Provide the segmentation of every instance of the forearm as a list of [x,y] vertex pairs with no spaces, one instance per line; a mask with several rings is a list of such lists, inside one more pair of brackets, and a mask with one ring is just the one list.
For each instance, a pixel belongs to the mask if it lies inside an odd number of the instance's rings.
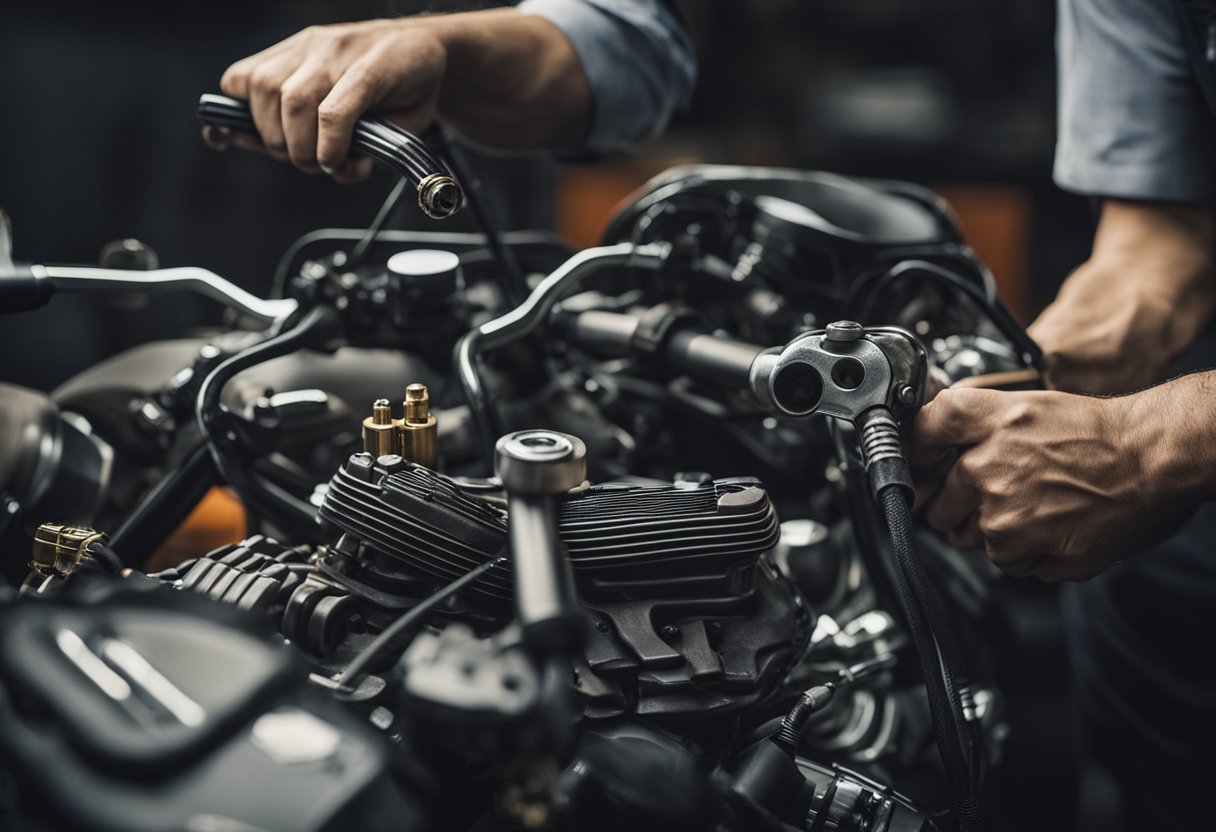
[[510,8],[450,15],[436,15],[419,21],[434,28],[446,50],[447,58],[438,114],[461,134],[477,142],[504,149],[566,149],[576,147],[588,128],[591,98],[588,81],[577,53],[562,31],[543,17],[522,14]]
[[1141,487],[1182,503],[1216,499],[1216,370],[1184,376],[1125,398],[1128,406],[1126,425],[1129,432],[1128,447],[1143,449],[1142,473],[1146,480]]
[[1104,394],[1130,392],[1160,381],[1172,360],[1191,344],[1211,316],[1216,300],[1216,265],[1212,259],[1216,243],[1216,216],[1206,207],[1106,199],[1090,258],[1067,278],[1057,298],[1029,328],[1047,356],[1048,382],[1057,390]]
[[[1135,291],[1140,302],[1159,311],[1163,322],[1163,345],[1173,356],[1185,349],[1212,313],[1213,285],[1216,281],[1213,257],[1216,253],[1216,217],[1210,207],[1105,199],[1090,260],[1103,274],[1120,275]],[[1070,290],[1067,282],[1061,296]]]

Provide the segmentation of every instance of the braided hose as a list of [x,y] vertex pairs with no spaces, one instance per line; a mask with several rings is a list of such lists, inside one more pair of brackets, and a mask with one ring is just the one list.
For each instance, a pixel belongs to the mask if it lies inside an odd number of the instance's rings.
[[962,663],[956,639],[939,597],[920,559],[913,530],[911,511],[914,494],[910,468],[904,454],[898,425],[887,408],[876,407],[862,414],[857,423],[863,459],[874,496],[883,509],[897,563],[897,595],[921,664],[937,746],[946,771],[959,829],[963,832],[977,832],[985,827],[979,797],[979,738],[970,691],[961,672]]

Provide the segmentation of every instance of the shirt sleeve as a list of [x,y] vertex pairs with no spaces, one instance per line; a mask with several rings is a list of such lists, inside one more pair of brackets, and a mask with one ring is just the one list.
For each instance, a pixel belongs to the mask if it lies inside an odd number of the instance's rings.
[[526,0],[518,5],[521,11],[544,17],[561,29],[573,44],[589,80],[592,98],[592,120],[580,150],[591,153],[605,153],[638,145],[661,131],[678,108],[686,104],[696,79],[696,59],[690,39],[667,5],[659,0]]
[[1060,187],[1087,195],[1191,203],[1216,201],[1216,128],[1193,76],[1180,23],[1169,0],[1060,0],[1058,8],[1057,47],[1059,71],[1058,132],[1053,178]]

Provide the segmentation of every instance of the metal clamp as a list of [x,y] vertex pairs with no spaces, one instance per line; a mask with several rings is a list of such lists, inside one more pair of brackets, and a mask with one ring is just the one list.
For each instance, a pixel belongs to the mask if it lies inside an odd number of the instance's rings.
[[751,368],[750,386],[762,404],[792,416],[805,416],[818,413],[854,423],[868,410],[875,407],[886,407],[901,421],[914,414],[924,400],[928,365],[925,349],[913,335],[896,327],[866,328],[850,320],[831,323],[825,330],[808,333],[790,342],[784,349],[770,351],[757,357]]

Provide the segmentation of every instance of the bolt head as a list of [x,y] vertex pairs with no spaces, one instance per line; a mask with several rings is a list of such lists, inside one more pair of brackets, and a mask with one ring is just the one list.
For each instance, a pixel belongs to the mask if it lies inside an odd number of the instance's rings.
[[550,430],[524,430],[501,437],[496,445],[497,473],[508,492],[516,491],[522,494],[560,494],[578,486],[586,478],[586,446],[579,438]]
[[863,333],[863,328],[859,323],[852,321],[837,321],[828,324],[826,328],[825,339],[834,342],[849,342],[859,340]]

